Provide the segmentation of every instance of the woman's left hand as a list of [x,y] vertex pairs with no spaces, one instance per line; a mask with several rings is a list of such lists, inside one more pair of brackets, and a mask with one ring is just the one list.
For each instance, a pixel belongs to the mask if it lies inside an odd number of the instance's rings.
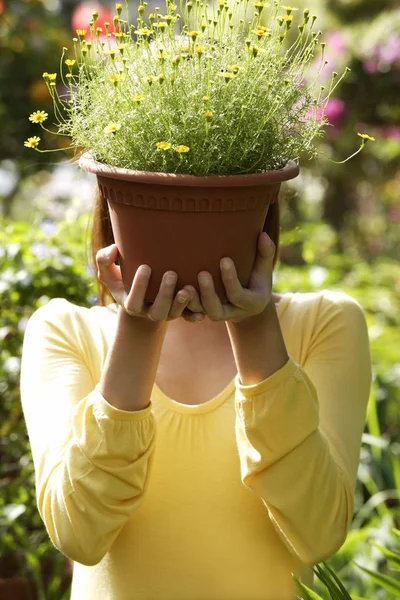
[[257,315],[263,312],[272,299],[272,284],[273,260],[275,253],[275,245],[267,234],[263,232],[258,236],[257,253],[250,279],[248,288],[243,288],[239,281],[234,263],[230,258],[225,257],[220,261],[221,275],[229,302],[223,305],[215,291],[212,275],[206,271],[202,271],[197,275],[200,289],[200,300],[194,286],[184,286],[191,292],[193,304],[188,307],[197,312],[203,312],[213,321],[230,321],[236,323]]

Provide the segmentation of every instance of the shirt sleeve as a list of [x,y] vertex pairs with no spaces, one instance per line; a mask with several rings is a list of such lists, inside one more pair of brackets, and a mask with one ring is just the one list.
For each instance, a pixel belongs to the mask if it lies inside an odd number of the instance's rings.
[[353,515],[355,486],[371,380],[371,371],[368,333],[363,312],[357,302],[343,294],[328,292],[322,297],[304,364],[300,366],[292,358],[279,370],[259,384],[244,386],[236,376],[236,433],[243,483],[262,499],[274,526],[284,543],[305,564],[311,566],[333,555],[345,541]]
[[34,460],[38,508],[53,544],[68,557],[85,565],[95,565],[104,557],[124,525],[140,504],[146,489],[153,459],[155,440],[155,425],[151,405],[140,411],[122,411],[110,405],[100,393],[93,375],[94,368],[83,357],[82,345],[86,345],[89,355],[97,353],[82,311],[89,311],[57,298],[35,312],[28,323],[24,339],[21,372],[21,398]]

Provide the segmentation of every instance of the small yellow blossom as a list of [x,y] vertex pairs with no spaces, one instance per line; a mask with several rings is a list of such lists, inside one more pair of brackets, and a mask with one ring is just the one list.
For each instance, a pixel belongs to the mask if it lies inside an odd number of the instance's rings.
[[143,29],[139,29],[134,32],[135,34],[140,35],[149,36],[152,32],[153,31],[147,28],[141,28]]
[[229,73],[223,72],[225,73],[220,73],[218,74],[219,76],[224,78],[227,84],[228,83],[230,79],[231,80],[235,79],[237,76],[237,75],[233,73]]
[[163,150],[169,150],[171,148],[171,144],[166,142],[158,142],[160,143],[156,143],[157,148]]
[[109,77],[109,81],[110,81],[114,84],[115,88],[121,80],[121,76],[117,75],[114,75]]
[[231,71],[236,74],[241,68],[239,65],[233,65],[227,68],[229,69],[227,70]]
[[134,103],[135,102],[139,103],[146,98],[146,96],[142,94],[137,94],[132,96],[131,95],[131,99]]
[[48,118],[48,114],[44,111],[36,111],[30,115],[29,120],[34,123],[42,123]]
[[104,129],[104,133],[109,134],[114,134],[121,129],[121,123],[119,122],[110,122]]
[[269,6],[269,4],[262,2],[258,1],[253,3],[255,7],[258,10],[259,14],[261,13],[263,9]]
[[167,23],[163,22],[159,22],[161,23],[156,23],[152,26],[162,30],[168,27]]
[[117,47],[118,49],[122,56],[122,53],[123,55],[125,49],[127,48],[127,44],[119,44]]
[[101,27],[97,27],[96,30],[96,35],[99,36],[102,34],[103,30]]
[[371,141],[375,142],[376,141],[374,137],[372,137],[367,134],[358,133],[357,135],[361,138],[362,138],[362,140],[366,142],[367,141]]
[[154,76],[149,76],[146,78],[150,86],[153,82],[157,80],[158,79]]
[[77,29],[76,32],[78,36],[78,37],[82,42],[87,32],[87,30],[79,29]]
[[116,6],[116,10],[118,14],[120,14],[122,10],[122,5],[121,3],[117,3]]
[[291,23],[293,20],[293,15],[287,15],[283,17],[283,21],[287,23]]
[[212,118],[213,114],[213,112],[211,111],[207,111],[205,114],[205,115],[208,121],[209,120]]
[[183,145],[177,145],[179,146],[175,146],[174,150],[178,152],[179,153],[185,153],[189,151],[191,149],[187,146]]
[[76,62],[76,60],[72,59],[66,59],[65,64],[69,67],[73,67]]
[[165,75],[164,74],[160,74],[158,77],[158,79],[161,85],[163,83],[165,79]]
[[207,102],[209,100],[209,96],[203,96],[203,98],[202,98],[204,102]]
[[39,144],[41,138],[36,136],[34,136],[29,138],[24,142],[24,146],[30,148],[36,148]]
[[247,109],[248,107],[248,105],[242,105],[241,108],[243,110]]
[[297,8],[296,8],[288,6],[282,6],[282,8],[286,10],[288,16],[289,15],[294,11],[296,11],[299,9]]
[[54,73],[50,74],[46,72],[44,73],[43,74],[43,78],[48,79],[51,81],[55,81],[57,77],[57,73]]
[[200,46],[196,46],[195,49],[199,56],[201,56],[207,49],[206,47]]
[[192,39],[194,42],[198,36],[202,34],[201,33],[197,31],[192,31],[188,34]]

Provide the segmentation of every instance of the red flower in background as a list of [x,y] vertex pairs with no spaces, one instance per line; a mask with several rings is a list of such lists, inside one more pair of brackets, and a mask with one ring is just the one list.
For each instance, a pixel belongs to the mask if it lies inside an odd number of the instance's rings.
[[104,23],[106,22],[113,23],[113,14],[109,9],[98,2],[93,2],[83,2],[74,9],[72,16],[72,28],[75,36],[77,29],[86,30],[86,38],[90,37],[89,23],[92,19],[93,12],[97,12],[99,16],[96,21],[96,27],[101,27],[104,31]]

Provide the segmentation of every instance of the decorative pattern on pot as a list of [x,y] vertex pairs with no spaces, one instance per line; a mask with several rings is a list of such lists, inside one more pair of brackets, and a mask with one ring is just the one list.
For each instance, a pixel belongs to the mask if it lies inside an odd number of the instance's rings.
[[199,290],[197,274],[204,269],[213,275],[216,291],[223,303],[227,301],[219,265],[221,258],[228,256],[234,261],[241,284],[247,286],[255,258],[258,235],[264,228],[269,206],[277,200],[281,182],[296,177],[300,169],[292,160],[281,170],[252,175],[214,176],[198,177],[189,175],[141,172],[106,166],[85,155],[80,159],[80,167],[97,175],[100,194],[108,206],[115,242],[119,250],[119,261],[125,289],[129,291],[137,269],[142,264],[149,265],[153,269],[145,300],[152,302],[157,295],[163,274],[170,269],[178,273],[177,289],[190,284]]

